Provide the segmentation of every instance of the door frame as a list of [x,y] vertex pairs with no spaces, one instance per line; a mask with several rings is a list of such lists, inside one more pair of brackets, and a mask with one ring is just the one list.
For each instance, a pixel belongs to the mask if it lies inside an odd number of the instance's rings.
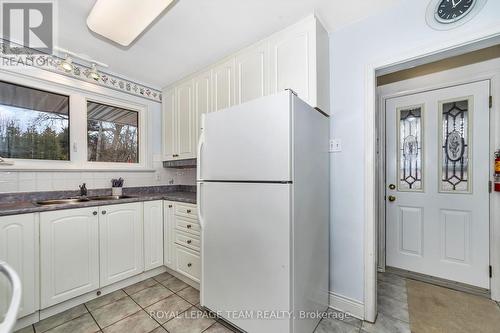
[[[479,33],[466,35],[466,36],[441,43],[432,43],[426,46],[396,55],[390,58],[365,65],[364,74],[365,79],[364,96],[364,159],[363,163],[364,171],[364,251],[364,319],[371,322],[375,321],[377,314],[377,229],[378,211],[377,190],[378,178],[377,163],[372,162],[377,160],[377,111],[378,107],[376,78],[380,71],[396,67],[400,69],[408,68],[417,62],[424,63],[434,61],[442,55],[448,54],[440,58],[445,58],[453,53],[476,48],[480,44],[486,44],[491,40],[497,40],[500,36],[500,25],[496,25]],[[491,236],[491,245],[495,250],[490,256],[490,262],[500,262],[500,221],[493,226],[495,231]],[[493,267],[493,277],[491,281],[491,294],[493,299],[500,300],[500,265]],[[498,108],[498,85],[492,82],[492,88],[494,95],[493,107],[490,116],[490,124],[496,124]],[[500,205],[496,204],[492,198],[496,197],[493,192],[490,196],[490,206],[494,209],[490,219],[496,222],[500,219]],[[500,146],[500,125],[496,125],[490,137],[494,135],[493,146]]]
[[[378,132],[379,140],[378,149],[379,153],[378,160],[378,250],[378,271],[385,271],[386,247],[385,249],[386,231],[386,221],[385,216],[387,203],[384,199],[386,187],[385,175],[386,157],[386,103],[389,99],[421,93],[471,83],[482,81],[490,81],[490,95],[497,93],[494,99],[498,98],[498,89],[494,89],[494,85],[498,86],[498,81],[500,77],[500,58],[482,62],[406,80],[378,87],[378,92],[379,106],[377,114],[377,119],[379,122]],[[494,231],[492,218],[494,211],[493,195],[490,195],[489,233],[490,237],[490,263],[494,262],[491,257],[495,252],[494,249],[492,236]],[[494,139],[495,125],[491,120],[495,109],[491,108],[490,111],[489,146],[490,158],[490,165],[493,165],[493,153],[495,149]],[[489,180],[493,178],[492,168],[489,168]],[[493,281],[490,281],[490,291],[492,287]],[[429,82],[439,82],[435,84],[429,84]]]

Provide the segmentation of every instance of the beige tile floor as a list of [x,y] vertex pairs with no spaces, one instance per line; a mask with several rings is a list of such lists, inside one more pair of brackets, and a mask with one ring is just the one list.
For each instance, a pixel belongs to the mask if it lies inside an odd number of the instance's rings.
[[[155,277],[103,296],[81,305],[75,307],[16,332],[23,333],[91,333],[95,332],[112,333],[118,332],[137,333],[202,333],[230,333],[235,332],[219,321],[215,320],[199,309],[199,292],[180,280],[167,273],[163,273]],[[153,310],[153,316],[149,315]]]
[[[117,332],[138,333],[233,333],[237,331],[228,327],[223,323],[207,315],[199,309],[199,292],[166,272],[155,277],[103,296],[54,316],[21,330],[15,333],[92,333],[96,332],[111,333]],[[394,275],[385,274],[379,276],[379,315],[376,324],[370,324],[357,319],[332,310],[328,311],[329,316],[321,321],[314,333],[409,333],[405,280]]]

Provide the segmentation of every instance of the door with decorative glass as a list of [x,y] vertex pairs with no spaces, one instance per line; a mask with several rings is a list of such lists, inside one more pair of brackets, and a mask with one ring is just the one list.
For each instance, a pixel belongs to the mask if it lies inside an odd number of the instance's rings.
[[489,289],[489,107],[490,81],[472,83],[393,98],[386,100],[386,262],[387,266],[415,272],[483,288]]

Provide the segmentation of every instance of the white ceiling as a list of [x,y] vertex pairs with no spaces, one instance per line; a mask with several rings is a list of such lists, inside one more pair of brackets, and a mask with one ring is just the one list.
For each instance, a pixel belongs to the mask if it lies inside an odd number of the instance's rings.
[[374,14],[402,0],[234,0],[179,0],[128,48],[124,48],[92,33],[86,26],[86,18],[96,0],[59,0],[59,31],[56,44],[73,52],[87,55],[96,60],[110,65],[108,71],[158,88],[163,87],[183,77],[216,61],[228,54],[266,37],[272,33],[292,24],[311,13],[315,12],[329,32]]

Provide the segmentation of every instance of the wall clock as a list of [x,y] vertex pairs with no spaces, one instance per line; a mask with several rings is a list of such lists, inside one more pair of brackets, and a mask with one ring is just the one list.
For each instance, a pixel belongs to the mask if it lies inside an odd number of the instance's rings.
[[433,0],[428,4],[426,19],[428,25],[437,30],[447,30],[452,29],[464,24],[472,19],[484,6],[487,0]]

